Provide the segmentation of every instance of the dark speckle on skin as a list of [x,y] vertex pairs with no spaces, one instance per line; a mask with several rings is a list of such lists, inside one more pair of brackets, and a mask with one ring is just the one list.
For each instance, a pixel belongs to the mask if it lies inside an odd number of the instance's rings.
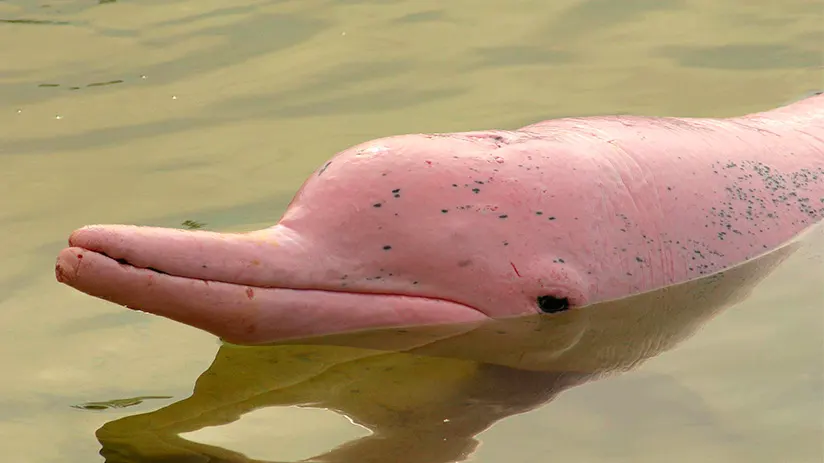
[[382,207],[382,204],[380,203],[376,203],[372,205],[374,206],[372,207],[378,208]]
[[[758,245],[758,240],[740,240],[739,237],[759,235],[779,226],[778,221],[787,219],[788,213],[793,212],[796,217],[793,224],[805,225],[820,219],[824,214],[824,208],[816,207],[814,199],[804,195],[810,186],[824,181],[824,168],[802,169],[795,171],[780,170],[757,161],[738,161],[718,160],[712,164],[712,172],[726,179],[725,185],[717,187],[726,193],[726,198],[703,211],[705,220],[704,227],[713,230],[713,240],[709,242],[701,240],[674,240],[661,236],[658,244],[650,236],[642,235],[644,245],[665,246],[679,249],[689,261],[688,271],[700,275],[708,275],[720,270],[723,264],[724,250],[746,246],[753,249],[749,257],[769,247],[765,244]],[[623,213],[617,213],[622,222],[619,229],[624,232],[638,228]],[[635,257],[636,261],[644,267],[651,265],[641,257]],[[675,187],[667,186],[667,191],[673,191]],[[626,252],[626,248],[620,248],[620,252]]]
[[446,214],[447,212],[448,214],[448,210],[446,209],[442,209],[441,212],[442,213]]
[[328,161],[318,172],[318,176],[321,176],[331,164],[332,162],[333,161]]
[[535,214],[539,216],[544,214],[543,213],[542,211],[541,211],[536,211]]
[[392,192],[392,193],[396,199],[400,197],[400,189],[393,189]]
[[480,192],[480,189],[478,188],[473,188],[472,191],[477,194],[478,193]]
[[547,218],[549,219],[548,220],[552,221],[556,220],[556,217],[552,216],[551,216]]
[[719,249],[743,246],[753,248],[752,254],[759,252],[756,245],[757,240],[739,241],[739,237],[756,235],[767,232],[778,226],[779,221],[786,220],[789,213],[800,213],[800,217],[793,220],[794,225],[807,225],[824,217],[824,208],[817,208],[805,193],[810,186],[824,182],[824,168],[803,168],[796,171],[784,171],[757,161],[743,161],[735,162],[718,160],[713,165],[713,172],[727,179],[726,199],[705,211],[706,228],[715,229],[715,238],[720,244],[690,241],[694,251],[692,259],[695,263],[689,270],[704,275],[719,270],[721,266],[712,256],[723,256]]
[[472,264],[472,262],[470,259],[466,259],[458,262],[458,267],[466,267]]
[[387,251],[392,249],[392,246],[390,245],[384,245],[383,248],[383,250],[387,250]]
[[504,219],[505,219],[509,216],[505,214],[501,214],[503,215],[499,215],[499,218]]

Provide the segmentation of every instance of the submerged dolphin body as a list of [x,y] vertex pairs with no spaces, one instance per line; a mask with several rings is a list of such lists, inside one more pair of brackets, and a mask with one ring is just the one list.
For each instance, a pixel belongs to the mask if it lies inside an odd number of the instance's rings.
[[57,279],[85,293],[203,329],[234,343],[259,344],[287,339],[388,327],[476,322],[545,312],[552,313],[659,289],[724,270],[776,249],[824,218],[824,94],[769,111],[728,119],[664,118],[613,116],[549,120],[517,130],[405,135],[373,140],[340,152],[306,181],[276,225],[263,230],[235,234],[118,225],[85,227],[74,232],[57,259]]

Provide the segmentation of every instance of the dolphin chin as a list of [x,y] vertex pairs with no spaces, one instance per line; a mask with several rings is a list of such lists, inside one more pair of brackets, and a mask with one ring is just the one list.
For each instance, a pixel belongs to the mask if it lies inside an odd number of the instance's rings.
[[312,281],[291,279],[289,269],[295,262],[281,261],[282,268],[274,268],[275,263],[243,258],[268,245],[270,253],[280,257],[289,256],[288,243],[275,243],[272,238],[251,234],[222,234],[207,232],[111,225],[86,227],[75,232],[69,240],[69,246],[59,253],[55,269],[57,280],[90,295],[134,309],[162,316],[209,332],[229,342],[240,344],[262,344],[289,339],[381,328],[444,324],[476,323],[489,319],[481,311],[461,303],[422,294],[397,294],[362,291],[357,288],[334,287],[321,279],[313,286]]

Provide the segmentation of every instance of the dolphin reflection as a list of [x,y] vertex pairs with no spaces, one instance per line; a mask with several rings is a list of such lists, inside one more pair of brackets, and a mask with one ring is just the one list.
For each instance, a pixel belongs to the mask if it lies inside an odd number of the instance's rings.
[[260,462],[239,453],[184,439],[181,434],[230,423],[251,411],[265,407],[308,406],[329,409],[370,430],[371,434],[304,461],[331,463],[395,462],[400,463],[441,463],[463,461],[478,447],[477,435],[504,418],[542,406],[567,389],[607,375],[627,371],[682,342],[718,313],[745,298],[774,268],[808,242],[811,234],[823,235],[824,226],[760,257],[716,274],[660,290],[547,317],[531,316],[466,324],[379,330],[312,338],[269,346],[247,347],[223,344],[210,367],[197,379],[192,396],[155,411],[121,418],[104,424],[96,434],[107,462]]

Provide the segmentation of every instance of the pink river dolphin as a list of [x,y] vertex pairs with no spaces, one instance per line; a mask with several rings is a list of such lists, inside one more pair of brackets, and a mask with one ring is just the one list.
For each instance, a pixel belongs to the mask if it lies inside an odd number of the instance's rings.
[[94,225],[75,230],[56,261],[56,279],[90,295],[187,324],[238,344],[264,344],[282,340],[380,328],[477,322],[540,313],[550,314],[654,290],[712,274],[770,252],[821,221],[824,216],[824,95],[819,94],[769,111],[725,119],[618,116],[565,118],[542,122],[519,129],[394,136],[370,141],[339,152],[306,180],[278,222],[273,227],[241,234],[119,225]]

